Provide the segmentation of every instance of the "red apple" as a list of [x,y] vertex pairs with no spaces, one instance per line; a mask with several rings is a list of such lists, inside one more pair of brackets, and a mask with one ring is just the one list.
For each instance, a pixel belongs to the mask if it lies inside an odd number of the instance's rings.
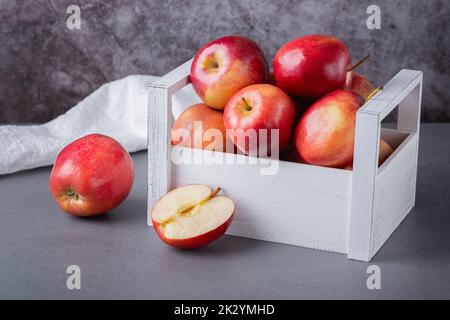
[[[346,89],[352,90],[353,82],[354,79],[355,81],[355,92],[361,95],[360,90],[362,94],[365,88],[358,89],[362,85],[366,85],[360,82],[360,80],[364,80],[368,82],[364,77],[356,73],[355,70],[368,60],[371,56],[370,54],[366,54],[365,56],[356,63],[347,69],[346,80],[345,84],[343,88]],[[363,98],[365,98],[364,95]]]
[[213,193],[208,186],[202,185],[187,185],[175,189],[166,194],[156,203],[151,212],[152,222],[155,229],[162,241],[169,245],[180,248],[197,248],[207,244],[215,240],[225,233],[232,220],[234,212],[234,206],[233,201],[226,197],[222,196],[215,196],[221,190],[218,187]]
[[195,90],[199,96],[208,106],[222,110],[230,98],[241,89],[247,86],[254,84],[267,82],[268,78],[268,67],[263,53],[256,43],[247,38],[239,36],[227,36],[215,40],[208,43],[201,48],[195,56],[191,68],[190,79]]
[[351,72],[352,74],[351,86],[351,90],[358,94],[363,98],[366,100],[369,96],[375,89],[368,80],[367,78],[355,72]]
[[127,151],[115,140],[107,136],[99,134],[91,134],[74,141],[61,150],[52,169],[49,183],[51,192],[56,201],[63,210],[75,216],[89,216],[102,214],[118,206],[128,195],[132,187],[134,176],[134,167],[132,159]]
[[349,90],[340,89],[333,92],[320,99],[311,106],[301,118],[296,128],[295,135],[295,144],[302,158],[308,163],[316,165],[334,167],[346,167],[353,159],[354,137],[356,117],[357,110],[365,102],[359,95]]
[[274,73],[276,81],[276,85],[288,93],[307,99],[318,99],[335,90],[343,88],[346,83],[347,70],[351,63],[351,58],[350,53],[347,47],[343,42],[336,38],[328,35],[307,35],[291,41],[281,47],[275,55],[273,62]]
[[[271,150],[283,151],[289,144],[297,114],[295,105],[291,98],[282,90],[270,84],[255,84],[243,89],[233,96],[227,104],[224,110],[224,122],[228,135],[239,149],[246,154],[257,155],[260,150],[262,153],[262,145],[258,143],[260,139],[261,129],[268,129],[267,138],[262,140],[268,144],[263,147],[269,156]],[[279,139],[275,142],[271,137],[271,129],[278,129]],[[249,137],[256,137],[256,141],[251,142]],[[240,133],[245,134],[245,139],[242,139]]]
[[[176,145],[188,147],[220,151],[226,150],[226,132],[223,120],[223,113],[209,107],[205,104],[196,104],[188,108],[177,118],[172,129],[172,145]],[[220,139],[220,141],[216,141],[216,138]]]

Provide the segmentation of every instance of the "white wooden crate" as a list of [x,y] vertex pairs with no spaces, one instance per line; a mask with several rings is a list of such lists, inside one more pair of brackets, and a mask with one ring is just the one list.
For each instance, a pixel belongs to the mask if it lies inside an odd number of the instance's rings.
[[[228,161],[235,163],[240,160],[246,164],[173,164],[171,160],[170,131],[173,123],[172,110],[172,95],[189,83],[191,60],[166,75],[150,86],[148,116],[149,137],[148,142],[148,224],[151,225],[150,210],[156,201],[170,189],[185,184],[200,183],[213,187],[220,186],[236,205],[235,216],[227,234],[324,250],[347,254],[350,259],[368,261],[372,258],[414,206],[416,181],[422,83],[423,79],[422,72],[410,70],[402,70],[387,83],[384,88],[357,112],[353,171],[273,160],[279,167],[277,175],[262,175],[260,170],[268,164],[252,164],[245,155],[222,154]],[[397,149],[379,168],[377,162],[380,136]],[[398,121],[396,129],[381,129],[381,121],[398,106]],[[184,148],[183,153],[212,161],[219,154],[210,151]]]

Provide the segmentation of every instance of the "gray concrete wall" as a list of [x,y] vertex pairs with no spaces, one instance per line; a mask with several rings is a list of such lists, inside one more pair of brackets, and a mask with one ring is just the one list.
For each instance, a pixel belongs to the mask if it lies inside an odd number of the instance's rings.
[[[450,32],[450,0],[409,1],[375,0],[330,0],[326,1],[308,0],[271,1],[267,0],[187,0],[140,0],[136,1],[102,0],[54,0],[24,1],[0,0],[0,123],[22,123],[45,122],[64,112],[103,83],[131,74],[147,74],[162,75],[190,58],[203,43],[226,34],[241,34],[252,38],[261,45],[270,61],[278,48],[288,40],[309,33],[331,33],[343,39],[351,49],[354,60],[369,51],[374,57],[359,70],[380,86],[401,68],[423,69],[425,77],[423,107],[423,121],[450,121],[450,74],[449,70]],[[382,30],[369,30],[366,26],[366,8],[371,4],[376,4],[381,8]],[[79,4],[81,8],[81,30],[69,30],[66,26],[66,8],[71,4]]]

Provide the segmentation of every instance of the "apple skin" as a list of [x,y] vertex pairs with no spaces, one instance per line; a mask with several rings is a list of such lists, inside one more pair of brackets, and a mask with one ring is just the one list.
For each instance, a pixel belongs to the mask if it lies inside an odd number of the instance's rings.
[[229,219],[215,229],[201,235],[186,239],[174,239],[166,237],[162,231],[159,223],[152,219],[153,226],[158,235],[162,241],[168,245],[178,248],[183,249],[195,249],[206,245],[216,240],[222,236],[226,231],[230,225],[232,221],[234,216],[234,211]]
[[282,46],[275,55],[273,62],[274,75],[276,80],[276,85],[288,93],[294,95],[307,99],[318,99],[335,90],[345,88],[348,67],[351,65],[351,56],[348,48],[342,41],[334,37],[327,35],[316,35],[304,36],[293,40]]
[[358,94],[364,99],[366,100],[368,97],[375,89],[370,82],[369,82],[367,78],[357,73],[352,71],[352,75],[351,86],[350,85],[351,90]]
[[204,45],[195,56],[191,66],[190,76],[190,80],[196,92],[203,101],[209,106],[213,108],[222,110],[230,98],[241,89],[252,84],[265,83],[268,81],[268,65],[263,53],[256,43],[247,38],[239,36],[227,36],[212,41]]
[[[240,129],[245,132],[249,129],[255,129],[259,140],[259,129],[279,129],[279,139],[278,144],[279,152],[283,151],[288,145],[293,132],[293,129],[297,115],[296,106],[290,97],[282,90],[270,84],[254,84],[243,89],[234,95],[227,104],[224,110],[224,122],[228,135],[239,150],[246,154],[256,155],[259,150],[251,150],[248,139],[245,139],[244,145],[240,145],[238,137],[229,131],[235,129]],[[272,146],[273,141],[270,141],[270,134],[269,132],[267,137],[268,143],[267,147],[269,151],[277,146]],[[248,110],[248,105],[252,110]]]
[[65,146],[59,154],[52,169],[49,184],[51,193],[60,207],[65,211],[76,216],[90,216],[102,214],[116,207],[129,195],[134,179],[134,164],[128,152],[115,140],[107,136],[99,134],[89,134]]
[[[390,156],[394,151],[394,150],[385,140],[381,139],[380,138],[379,147],[379,157],[378,166],[381,166]],[[344,168],[344,169],[349,170],[353,170],[353,163]]]
[[382,139],[380,139],[379,150],[379,166],[381,166],[390,156],[394,151],[394,150],[389,143]]
[[[214,143],[213,141],[205,140],[203,138],[203,134],[209,129],[216,129],[220,131],[223,137],[221,149],[214,149],[217,151],[222,151],[226,150],[226,132],[223,120],[223,113],[209,107],[205,104],[195,104],[186,109],[176,120],[172,129],[172,137],[171,141],[172,145],[176,145],[194,148],[200,146],[201,149],[207,149],[208,146]],[[183,129],[188,131],[190,135],[190,141],[183,141],[182,137],[176,135],[175,131],[179,129]],[[203,132],[201,137],[194,134],[194,121],[202,121],[202,128]]]
[[341,89],[333,92],[320,99],[311,106],[301,118],[296,128],[294,140],[301,157],[308,163],[321,166],[344,168],[350,164],[353,160],[354,140],[356,117],[357,110],[365,102],[359,95],[349,90]]

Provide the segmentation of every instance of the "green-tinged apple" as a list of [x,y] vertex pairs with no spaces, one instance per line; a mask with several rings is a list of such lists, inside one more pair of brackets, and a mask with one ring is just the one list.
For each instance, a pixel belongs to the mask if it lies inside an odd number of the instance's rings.
[[189,249],[201,247],[215,240],[225,233],[232,220],[234,213],[234,204],[232,200],[223,196],[216,196],[220,189],[218,187],[214,192],[206,185],[188,185],[174,189],[162,197],[155,205],[152,210],[151,215],[153,225],[158,235],[166,244],[179,248],[184,248]]
[[[261,153],[266,152],[264,155],[272,155],[271,151],[283,151],[289,144],[297,114],[295,105],[291,98],[282,90],[270,84],[256,84],[247,87],[241,90],[233,96],[227,104],[224,110],[224,122],[228,135],[239,150],[246,154],[255,155],[261,155]],[[272,130],[278,130],[278,139],[272,139]],[[267,134],[265,138],[260,135]],[[267,129],[263,131],[260,129]]]
[[[394,151],[394,150],[385,140],[381,139],[380,138],[379,151],[379,155],[378,159],[379,159],[378,165],[381,166],[389,157]],[[350,170],[354,169],[352,164],[348,166],[344,169]]]
[[349,50],[343,42],[335,37],[327,35],[307,35],[291,41],[281,47],[276,54],[273,61],[273,66],[276,85],[288,93],[302,98],[311,99],[318,99],[335,90],[344,88],[346,82],[347,70],[351,64],[351,58]]
[[[172,137],[171,141],[172,145],[176,145],[194,148],[222,151],[226,150],[226,132],[223,120],[223,113],[209,107],[205,104],[196,104],[184,110],[176,120],[172,129]],[[215,141],[220,137],[220,141]]]
[[252,84],[265,83],[268,81],[268,66],[262,51],[256,43],[247,38],[239,36],[227,36],[215,40],[208,43],[201,48],[195,56],[191,66],[190,79],[195,90],[199,96],[208,106],[222,110],[230,98],[241,89]]
[[52,169],[49,183],[51,192],[56,201],[63,210],[75,216],[89,216],[103,214],[119,205],[129,195],[134,179],[134,167],[132,159],[126,149],[118,142],[112,138],[101,134],[91,134],[74,141],[61,150]]
[[306,162],[311,164],[331,167],[344,168],[350,164],[353,159],[354,139],[356,116],[357,110],[364,104],[364,99],[352,91],[348,90],[340,89],[329,94],[315,102],[305,113],[301,118],[296,128],[294,141],[301,156]]

